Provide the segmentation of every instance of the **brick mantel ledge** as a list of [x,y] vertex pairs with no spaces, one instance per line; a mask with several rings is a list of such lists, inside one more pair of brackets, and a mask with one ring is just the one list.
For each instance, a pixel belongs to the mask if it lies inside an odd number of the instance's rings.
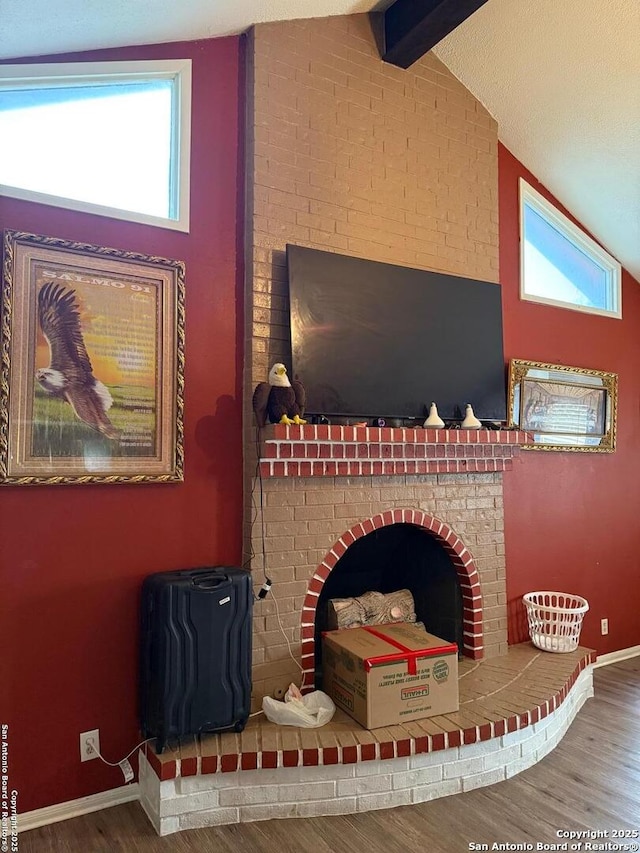
[[521,445],[530,442],[529,434],[515,429],[483,429],[478,430],[370,427],[317,425],[277,425],[267,426],[263,432],[263,452],[259,463],[262,478],[296,476],[357,476],[414,474],[491,472],[508,470]]

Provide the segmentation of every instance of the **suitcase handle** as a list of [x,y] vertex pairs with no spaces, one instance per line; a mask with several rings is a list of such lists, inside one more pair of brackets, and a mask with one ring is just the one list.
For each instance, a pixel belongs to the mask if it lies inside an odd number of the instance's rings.
[[228,583],[229,579],[228,575],[224,574],[225,575],[214,576],[210,576],[199,579],[195,579],[193,582],[194,586],[204,590],[211,590],[216,589],[223,584]]

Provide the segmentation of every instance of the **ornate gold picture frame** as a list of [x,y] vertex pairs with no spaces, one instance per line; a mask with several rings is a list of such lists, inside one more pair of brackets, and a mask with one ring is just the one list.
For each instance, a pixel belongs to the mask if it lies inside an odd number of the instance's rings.
[[509,424],[529,433],[532,443],[523,445],[523,449],[552,451],[595,452],[614,452],[616,440],[617,395],[617,374],[588,369],[545,363],[512,359],[509,366],[509,395],[508,402]]
[[0,336],[0,485],[166,482],[183,480],[184,276],[183,262],[15,231],[5,231]]

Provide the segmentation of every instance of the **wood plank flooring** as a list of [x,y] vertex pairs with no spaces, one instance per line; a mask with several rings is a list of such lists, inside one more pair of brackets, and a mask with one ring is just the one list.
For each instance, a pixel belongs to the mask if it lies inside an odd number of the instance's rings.
[[592,843],[625,841],[611,837],[614,829],[640,830],[640,657],[595,670],[595,698],[588,701],[557,748],[537,765],[510,780],[483,789],[418,805],[354,815],[308,819],[278,820],[188,831],[159,839],[136,802],[20,834],[19,853],[244,853],[459,853],[473,849],[470,844],[514,843],[527,844],[558,844],[564,841],[556,835],[559,830],[608,830],[609,836]]

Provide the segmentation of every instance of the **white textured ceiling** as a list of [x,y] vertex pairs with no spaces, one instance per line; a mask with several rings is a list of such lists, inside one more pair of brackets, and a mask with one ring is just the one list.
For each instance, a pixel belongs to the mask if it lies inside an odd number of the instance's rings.
[[[500,139],[637,279],[640,275],[640,0],[491,0],[434,49],[437,55],[482,102],[498,121]],[[257,22],[364,12],[390,3],[363,0],[223,0],[0,0],[0,58],[15,58],[106,47],[206,38],[240,32]]]

